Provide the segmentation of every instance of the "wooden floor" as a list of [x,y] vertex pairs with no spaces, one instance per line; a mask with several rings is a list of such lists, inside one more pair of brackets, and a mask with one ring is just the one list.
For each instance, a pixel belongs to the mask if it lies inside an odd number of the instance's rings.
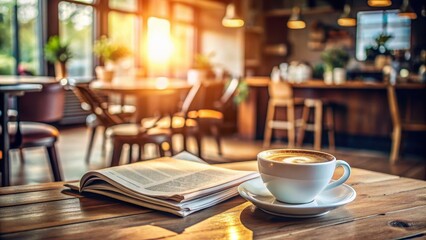
[[[74,180],[79,179],[87,170],[103,168],[109,164],[109,153],[102,157],[101,150],[101,134],[98,134],[95,144],[93,153],[89,165],[84,160],[88,138],[88,133],[86,127],[73,127],[60,130],[61,136],[57,146],[60,159],[62,164],[65,180]],[[411,178],[426,179],[426,156],[403,156],[395,166],[389,164],[387,152],[375,152],[363,150],[347,149],[338,149],[332,153],[339,159],[346,160],[351,166],[381,172],[388,173]],[[11,165],[12,177],[11,181],[12,185],[32,184],[52,181],[51,173],[46,156],[46,152],[42,149],[38,148],[24,150],[25,161],[23,163],[19,160],[17,152],[11,152]],[[258,152],[262,150],[262,143],[258,141],[243,141],[235,137],[226,137],[223,142],[223,157],[218,156],[216,146],[213,139],[208,138],[203,142],[204,158],[209,162],[224,162],[254,160]],[[155,153],[154,149],[148,146],[145,153],[147,158],[155,157]],[[176,149],[181,149],[181,136],[176,136],[174,140],[174,145]],[[285,147],[285,143],[277,143],[272,145],[272,148],[280,148]],[[191,141],[189,146],[192,151],[195,143]],[[123,154],[122,160],[127,159],[126,154]],[[110,149],[109,143],[107,146],[107,154]],[[311,148],[308,145],[303,148]]]

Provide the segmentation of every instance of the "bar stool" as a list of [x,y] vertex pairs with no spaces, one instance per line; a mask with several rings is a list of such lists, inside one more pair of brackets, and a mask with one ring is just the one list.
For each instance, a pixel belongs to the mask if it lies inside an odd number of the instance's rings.
[[[268,89],[270,98],[268,103],[268,107],[266,120],[265,127],[264,140],[263,147],[269,147],[271,142],[272,134],[272,129],[288,130],[288,147],[295,147],[295,128],[296,124],[295,115],[295,105],[299,105],[303,104],[303,99],[293,99],[293,92],[292,88],[290,84],[285,82],[270,82]],[[287,120],[274,120],[275,111],[277,107],[285,107],[287,110]]]
[[[297,145],[302,146],[304,138],[305,131],[314,131],[314,150],[321,150],[322,131],[323,125],[323,113],[325,113],[325,129],[328,133],[329,147],[330,151],[335,149],[334,124],[334,109],[332,104],[326,101],[319,99],[305,99],[303,108],[302,119],[298,120],[297,124],[299,128],[298,139]],[[313,109],[314,117],[314,123],[308,123],[311,112]]]

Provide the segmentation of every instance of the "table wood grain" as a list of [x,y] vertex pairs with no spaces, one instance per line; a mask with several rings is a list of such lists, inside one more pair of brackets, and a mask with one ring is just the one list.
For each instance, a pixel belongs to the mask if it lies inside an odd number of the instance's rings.
[[[235,197],[227,201],[184,218],[95,195],[80,195],[65,189],[61,183],[54,183],[0,188],[0,239],[25,239],[29,238],[56,239],[79,239],[86,237],[93,239],[146,239],[161,238],[184,239],[305,239],[382,239],[414,237],[424,238],[426,234],[426,182],[354,168],[353,173],[347,183],[357,191],[357,197],[352,203],[332,211],[325,216],[307,219],[293,219],[274,216],[264,213],[240,197]],[[224,167],[236,169],[256,169],[256,163],[252,161],[243,163],[223,164]],[[336,175],[342,174],[339,170]]]

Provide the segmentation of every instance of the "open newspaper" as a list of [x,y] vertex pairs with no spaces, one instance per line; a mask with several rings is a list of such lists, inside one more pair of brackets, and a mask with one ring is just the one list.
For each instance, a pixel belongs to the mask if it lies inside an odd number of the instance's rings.
[[237,195],[237,187],[240,183],[258,176],[258,172],[231,170],[213,166],[206,163],[192,155],[184,153],[171,157],[167,157],[120,166],[97,170],[90,171],[83,175],[79,183],[68,183],[64,185],[80,192],[87,192],[99,194],[145,207],[171,213],[183,217],[195,212],[214,205],[232,197]]

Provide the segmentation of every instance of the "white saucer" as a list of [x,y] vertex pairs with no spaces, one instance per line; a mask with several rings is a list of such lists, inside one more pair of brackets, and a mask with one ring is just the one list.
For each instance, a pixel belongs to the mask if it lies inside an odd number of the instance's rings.
[[239,185],[238,191],[241,196],[252,203],[257,207],[266,212],[275,215],[284,217],[305,218],[322,216],[328,213],[329,211],[351,202],[355,199],[356,193],[353,188],[345,184],[343,184],[333,189],[325,191],[319,194],[313,202],[302,204],[289,204],[277,201],[273,195],[268,191],[260,177],[245,182]]

